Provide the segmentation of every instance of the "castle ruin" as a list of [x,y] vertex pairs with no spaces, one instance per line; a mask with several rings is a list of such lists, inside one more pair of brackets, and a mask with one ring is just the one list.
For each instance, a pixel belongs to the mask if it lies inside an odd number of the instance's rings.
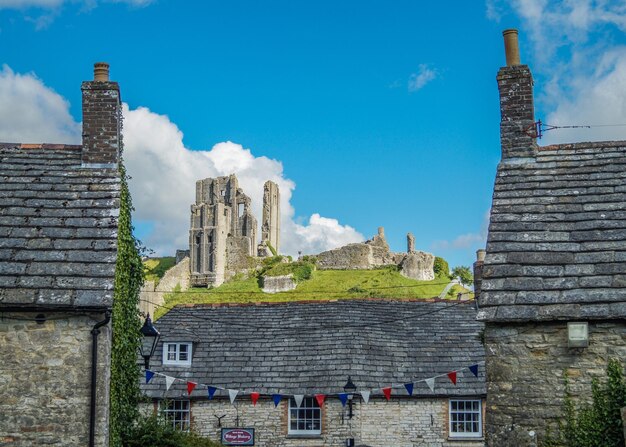
[[[192,286],[218,286],[238,271],[242,271],[249,267],[249,258],[257,255],[257,221],[250,209],[251,200],[238,185],[237,176],[233,175],[200,180],[196,181],[196,201],[191,206],[191,214],[189,240],[190,254],[190,281]],[[264,186],[263,222],[262,245],[269,243],[278,251],[279,233],[279,194],[278,185],[269,181]]]

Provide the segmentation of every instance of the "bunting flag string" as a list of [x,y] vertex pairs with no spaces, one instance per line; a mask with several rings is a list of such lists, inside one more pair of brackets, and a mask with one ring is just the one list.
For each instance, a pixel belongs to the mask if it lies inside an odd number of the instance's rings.
[[348,399],[348,394],[346,393],[339,393],[338,396],[343,406],[345,407],[346,404]]
[[218,389],[212,386],[208,386],[208,397],[210,401],[212,399],[214,395],[217,390]]
[[472,373],[475,377],[478,377],[478,364],[474,364],[476,365],[469,366],[468,368]]
[[403,386],[406,388],[408,395],[411,396],[413,395],[414,384],[412,383],[408,383]]
[[435,392],[434,391],[435,378],[429,378],[425,380],[425,381],[429,388],[430,388],[431,392]]
[[275,408],[277,407],[280,402],[282,398],[283,397],[279,394],[273,394],[272,397],[273,403],[274,401]]
[[197,383],[195,382],[187,381],[187,391],[188,395],[191,395],[192,392],[197,385]]
[[236,390],[229,389],[228,391],[230,399],[231,404],[234,404],[234,402],[239,392],[240,391]]
[[392,387],[385,387],[387,388],[382,388],[382,391],[386,399],[389,401],[391,397]]
[[297,408],[300,408],[304,399],[304,395],[300,394],[298,395],[294,395],[294,399],[296,403]]
[[370,391],[360,391],[361,397],[362,395],[363,401],[367,404],[369,401],[370,395]]
[[320,408],[323,407],[323,406],[325,399],[326,396],[323,394],[317,394],[314,396]]
[[[187,394],[191,395],[194,390],[197,386],[206,387],[209,401],[213,398],[218,390],[227,391],[230,398],[231,403],[234,403],[237,397],[241,394],[250,396],[253,405],[255,405],[262,395],[271,396],[273,403],[276,408],[284,397],[293,397],[298,408],[302,405],[306,394],[263,394],[257,391],[251,391],[230,389],[214,385],[208,385],[174,377],[147,369],[145,371],[145,383],[147,384],[154,380],[154,376],[160,376],[165,378],[166,391],[169,391],[172,385],[177,381],[181,381],[186,383]],[[413,396],[416,384],[423,382],[427,385],[431,392],[435,391],[436,378],[446,377],[453,385],[457,386],[459,379],[464,380],[463,371],[467,369],[473,374],[468,378],[479,377],[479,367],[484,361],[457,370],[451,371],[431,377],[400,384],[394,384],[384,387],[358,391],[365,403],[368,403],[373,392],[381,392],[387,400],[390,400],[394,389],[400,389],[404,388],[409,396]],[[329,394],[319,393],[313,393],[311,394],[321,408]],[[341,402],[344,407],[351,396],[349,393],[341,392],[332,395],[337,397]]]

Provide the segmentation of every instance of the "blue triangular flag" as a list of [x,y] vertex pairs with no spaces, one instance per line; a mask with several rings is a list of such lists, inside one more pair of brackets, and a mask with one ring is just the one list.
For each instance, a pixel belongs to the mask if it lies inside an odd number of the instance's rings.
[[469,365],[469,370],[472,372],[475,377],[478,377],[478,364],[470,366]]
[[146,384],[148,384],[153,377],[155,373],[154,372],[149,370],[145,370],[145,376]]
[[412,383],[407,383],[403,385],[406,389],[409,395],[412,396],[413,392],[414,384]]
[[213,397],[217,389],[217,388],[210,386],[208,386],[208,397],[210,401]]
[[339,393],[338,396],[343,406],[345,407],[346,404],[348,399],[348,394],[346,393]]
[[277,407],[280,402],[282,398],[283,397],[279,394],[273,394],[272,397],[275,407]]

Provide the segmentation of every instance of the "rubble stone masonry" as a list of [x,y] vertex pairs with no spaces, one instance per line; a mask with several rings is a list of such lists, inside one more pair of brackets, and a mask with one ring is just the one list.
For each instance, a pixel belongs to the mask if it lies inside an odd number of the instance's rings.
[[[89,440],[89,420],[92,336],[90,332],[97,321],[102,320],[102,314],[94,313],[87,316],[68,316],[62,313],[43,313],[47,319],[42,325],[32,321],[13,320],[9,317],[33,319],[35,314],[5,312],[0,320],[0,350],[2,354],[0,367],[0,445],[10,447],[42,445],[57,445],[67,447],[85,447]],[[95,441],[97,446],[108,446],[109,367],[111,344],[110,326],[102,327],[98,340],[98,373]]]
[[365,445],[373,447],[479,447],[484,446],[484,440],[480,439],[453,440],[448,438],[448,398],[421,399],[395,398],[388,402],[380,399],[372,399],[367,405],[359,400],[355,400],[353,418],[348,419],[348,407],[343,407],[337,399],[329,396],[324,404],[322,415],[322,434],[318,436],[300,436],[288,435],[288,402],[284,399],[276,409],[273,402],[267,399],[260,399],[255,407],[251,404],[248,396],[239,396],[233,407],[228,399],[215,399],[211,401],[191,401],[191,423],[194,430],[215,440],[220,440],[220,429],[217,424],[217,416],[226,415],[221,420],[222,427],[235,427],[238,418],[240,428],[255,428],[255,447],[326,447],[345,446],[347,438],[355,438],[355,446]]
[[487,380],[487,440],[489,446],[514,445],[518,447],[527,447],[541,445],[547,425],[555,432],[558,418],[562,416],[564,389],[564,373],[568,374],[570,387],[574,400],[579,395],[590,398],[592,378],[606,378],[606,367],[609,358],[626,359],[626,323],[620,320],[613,322],[589,322],[589,346],[585,348],[568,348],[567,322],[530,323],[522,324],[487,324],[485,330],[485,345]]

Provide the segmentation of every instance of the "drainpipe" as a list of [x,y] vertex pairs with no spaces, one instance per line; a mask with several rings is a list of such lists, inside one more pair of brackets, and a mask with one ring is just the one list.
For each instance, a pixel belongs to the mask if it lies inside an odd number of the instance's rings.
[[105,313],[104,320],[97,322],[91,331],[92,337],[92,358],[91,381],[91,391],[90,414],[90,424],[89,443],[89,447],[95,447],[95,430],[96,408],[96,392],[97,370],[97,359],[98,337],[100,333],[100,328],[108,324],[111,316],[111,311],[107,310]]

